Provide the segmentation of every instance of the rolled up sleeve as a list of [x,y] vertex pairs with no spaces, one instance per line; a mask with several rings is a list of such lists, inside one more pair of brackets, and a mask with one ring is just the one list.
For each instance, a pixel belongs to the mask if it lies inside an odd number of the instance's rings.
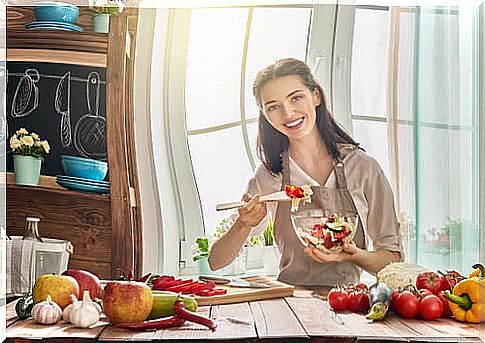
[[367,181],[364,190],[364,194],[368,205],[367,228],[368,234],[371,240],[374,250],[386,250],[394,252],[399,252],[402,261],[404,258],[402,243],[402,237],[400,229],[400,225],[397,219],[393,194],[392,190],[388,181],[379,165],[375,161],[373,172]]

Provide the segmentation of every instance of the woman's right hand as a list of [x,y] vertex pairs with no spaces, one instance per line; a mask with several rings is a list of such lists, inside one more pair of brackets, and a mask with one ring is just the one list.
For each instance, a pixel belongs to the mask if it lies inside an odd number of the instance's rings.
[[267,210],[266,204],[259,202],[259,195],[252,197],[249,193],[245,193],[242,200],[248,203],[244,206],[239,208],[238,211],[239,215],[239,219],[244,226],[251,227],[257,226],[263,219],[266,216]]

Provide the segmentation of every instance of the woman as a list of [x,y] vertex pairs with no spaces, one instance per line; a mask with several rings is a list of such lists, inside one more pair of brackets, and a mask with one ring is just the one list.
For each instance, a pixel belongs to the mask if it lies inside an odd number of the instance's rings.
[[[375,274],[388,263],[401,260],[403,256],[399,226],[395,212],[392,190],[383,172],[376,161],[361,150],[358,145],[337,123],[327,109],[322,88],[314,78],[307,64],[291,58],[281,60],[259,72],[253,86],[253,92],[260,110],[259,124],[258,151],[262,163],[249,183],[247,192],[242,199],[248,203],[238,210],[237,218],[226,234],[213,244],[209,261],[212,269],[219,269],[230,263],[236,256],[250,234],[260,231],[264,226],[269,206],[274,219],[275,237],[281,255],[279,280],[293,285],[332,285],[359,281],[361,268]],[[303,247],[293,230],[290,218],[290,202],[284,202],[267,204],[259,202],[259,195],[283,190],[285,184],[298,185],[311,185],[314,192],[311,200],[326,209],[358,213],[359,217],[356,233],[352,242],[344,244],[342,252],[330,254],[311,247]]]

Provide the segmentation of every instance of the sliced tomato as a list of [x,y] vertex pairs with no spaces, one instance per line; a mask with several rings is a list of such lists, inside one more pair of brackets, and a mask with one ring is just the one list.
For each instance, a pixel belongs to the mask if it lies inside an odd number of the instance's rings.
[[292,198],[303,198],[304,196],[304,192],[302,188],[301,187],[289,185],[285,185],[285,191],[286,195]]

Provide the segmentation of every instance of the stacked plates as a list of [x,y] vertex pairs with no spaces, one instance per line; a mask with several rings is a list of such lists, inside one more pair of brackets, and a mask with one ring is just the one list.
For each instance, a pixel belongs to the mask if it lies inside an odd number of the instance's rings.
[[37,21],[25,25],[26,29],[29,30],[55,30],[68,31],[83,32],[82,28],[74,24],[65,22],[45,21]]
[[59,185],[71,190],[91,192],[103,194],[109,193],[110,185],[108,181],[103,181],[108,172],[108,164],[107,162],[75,156],[61,155],[61,162],[66,175],[58,175],[56,180]]
[[66,188],[71,190],[75,190],[91,192],[103,194],[108,194],[110,189],[108,181],[102,181],[82,178],[62,175],[58,175],[56,179],[57,183]]

